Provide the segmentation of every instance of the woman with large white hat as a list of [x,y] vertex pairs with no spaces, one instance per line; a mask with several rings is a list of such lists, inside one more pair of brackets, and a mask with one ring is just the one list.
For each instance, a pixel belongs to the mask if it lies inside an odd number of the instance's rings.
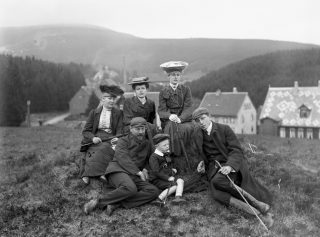
[[183,153],[181,145],[180,140],[182,140],[184,144],[187,144],[190,137],[193,126],[191,122],[192,120],[192,97],[190,88],[182,84],[181,83],[181,79],[182,73],[188,65],[188,63],[181,61],[172,61],[161,64],[160,66],[165,72],[169,80],[169,85],[165,86],[160,92],[159,97],[159,106],[158,111],[162,124],[165,133],[171,134],[175,134],[171,141],[171,148],[175,156],[179,156]]

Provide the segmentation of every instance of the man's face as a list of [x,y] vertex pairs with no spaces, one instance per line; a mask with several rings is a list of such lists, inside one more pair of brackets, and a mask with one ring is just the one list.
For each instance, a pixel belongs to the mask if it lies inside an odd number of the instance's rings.
[[146,85],[137,85],[135,88],[135,92],[137,96],[137,97],[142,98],[144,98],[146,96],[147,90]]
[[181,72],[177,71],[172,72],[168,73],[168,77],[170,81],[171,84],[175,85],[179,83],[180,83],[181,76]]
[[102,92],[102,96],[101,101],[104,107],[108,109],[111,109],[113,107],[116,97],[112,95],[111,95],[108,93],[104,92],[103,94]]
[[209,116],[205,114],[202,114],[199,118],[195,120],[200,126],[202,128],[200,129],[207,130],[210,125],[211,121]]
[[162,141],[156,145],[156,148],[163,153],[167,153],[170,152],[170,148],[169,139],[165,139],[167,140]]
[[146,130],[145,126],[141,126],[137,127],[130,127],[130,132],[136,137],[140,140],[143,140],[145,137],[145,130]]

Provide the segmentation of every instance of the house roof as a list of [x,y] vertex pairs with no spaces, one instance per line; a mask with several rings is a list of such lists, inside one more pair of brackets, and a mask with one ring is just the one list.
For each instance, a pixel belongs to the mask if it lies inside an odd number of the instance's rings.
[[[147,98],[152,100],[156,103],[155,104],[157,110],[159,103],[159,92],[148,92],[147,94]],[[124,95],[125,98],[129,98],[134,96],[134,92],[125,92]]]
[[[260,116],[260,120],[266,118],[270,118],[280,122],[281,126],[288,126],[311,127],[320,127],[320,87],[285,87],[269,88]],[[300,118],[300,112],[299,108],[303,105],[312,110],[308,118]]]
[[242,105],[245,98],[248,94],[247,92],[207,92],[204,96],[199,107],[204,107],[208,109],[210,114],[212,115],[219,116],[229,116],[236,117]]

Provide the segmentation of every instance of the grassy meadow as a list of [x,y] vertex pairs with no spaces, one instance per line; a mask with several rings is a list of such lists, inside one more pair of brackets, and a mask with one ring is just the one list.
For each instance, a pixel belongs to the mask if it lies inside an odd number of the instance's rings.
[[89,186],[84,186],[82,182],[78,177],[80,153],[78,151],[81,138],[81,126],[64,123],[59,125],[28,128],[0,128],[0,179],[0,236],[167,236],[238,236],[320,236],[320,144],[319,140],[282,139],[273,137],[251,136],[243,136],[239,137],[242,144],[252,172],[257,179],[271,190],[274,195],[274,204],[272,208],[275,216],[275,223],[268,234],[255,218],[241,213],[234,209],[224,207],[210,199],[207,191],[196,193],[184,194],[188,202],[185,206],[171,206],[169,197],[166,208],[147,205],[128,210],[118,208],[110,218],[104,211],[98,210],[87,216],[82,211],[83,204],[91,198],[98,196],[102,189],[102,183],[94,180]]

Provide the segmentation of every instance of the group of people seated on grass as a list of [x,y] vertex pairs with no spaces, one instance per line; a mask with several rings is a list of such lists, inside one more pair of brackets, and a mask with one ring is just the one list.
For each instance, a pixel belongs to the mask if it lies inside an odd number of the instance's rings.
[[198,108],[192,112],[192,98],[190,88],[180,83],[181,75],[188,64],[180,61],[163,63],[159,66],[167,73],[170,83],[161,90],[159,96],[159,105],[157,110],[154,102],[147,97],[149,82],[147,77],[134,78],[130,83],[136,95],[125,100],[122,111],[114,107],[115,98],[123,93],[119,86],[100,85],[102,94],[100,106],[90,112],[82,133],[83,137],[81,151],[86,152],[86,156],[82,179],[88,185],[91,178],[98,178],[105,183],[105,189],[98,198],[91,200],[84,205],[84,212],[88,214],[97,208],[106,209],[107,214],[111,215],[118,207],[131,208],[150,203],[162,206],[166,203],[168,196],[175,193],[175,197],[169,204],[178,205],[188,202],[182,196],[184,189],[188,188],[188,183],[195,180],[184,180],[179,169],[175,165],[176,158],[182,155],[186,155],[185,147],[192,140],[198,155],[198,164],[195,172],[200,174],[207,179],[208,188],[213,199],[227,206],[233,206],[247,213],[258,216],[271,227],[273,220],[270,210],[272,198],[270,192],[251,176],[238,139],[230,127],[211,121],[209,111],[205,108]]

